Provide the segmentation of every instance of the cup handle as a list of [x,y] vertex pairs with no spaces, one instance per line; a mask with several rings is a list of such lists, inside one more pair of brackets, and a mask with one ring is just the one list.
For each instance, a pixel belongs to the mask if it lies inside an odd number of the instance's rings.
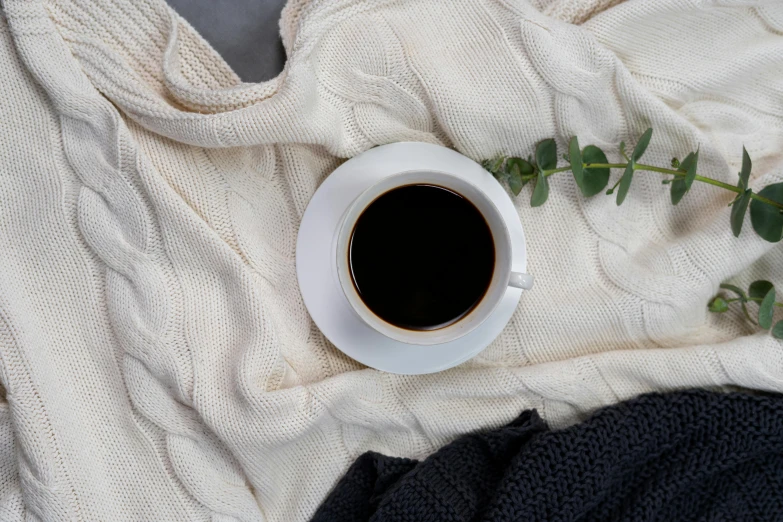
[[534,279],[532,275],[528,274],[515,272],[511,272],[508,285],[513,287],[528,290],[533,287]]

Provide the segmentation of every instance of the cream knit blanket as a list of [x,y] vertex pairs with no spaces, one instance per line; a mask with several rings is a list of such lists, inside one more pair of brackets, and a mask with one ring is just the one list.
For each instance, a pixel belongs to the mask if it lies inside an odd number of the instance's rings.
[[633,142],[648,125],[656,129],[646,160],[664,165],[701,145],[700,171],[735,184],[743,143],[754,159],[754,188],[783,179],[783,2],[742,0],[363,0],[291,0],[280,23],[289,61],[281,77],[263,84],[243,84],[214,51],[160,0],[3,0],[0,47],[0,376],[7,400],[0,408],[0,520],[306,520],[353,459],[366,450],[420,458],[462,433],[505,423],[527,408],[535,408],[555,427],[577,421],[596,408],[643,393],[695,387],[736,387],[783,392],[783,343],[753,329],[735,312],[712,317],[705,308],[720,283],[730,277],[743,284],[761,276],[783,285],[783,250],[747,230],[736,240],[728,227],[730,193],[699,184],[674,208],[658,175],[640,172],[623,207],[604,196],[582,199],[569,175],[553,176],[549,203],[531,210],[527,193],[516,201],[528,240],[529,268],[538,280],[501,336],[478,357],[448,372],[406,378],[363,368],[331,346],[309,319],[295,282],[294,247],[299,220],[314,190],[342,160],[378,144],[411,139],[448,145],[477,160],[502,153],[529,154],[537,141],[555,135],[561,147],[572,134],[615,155],[619,141]]

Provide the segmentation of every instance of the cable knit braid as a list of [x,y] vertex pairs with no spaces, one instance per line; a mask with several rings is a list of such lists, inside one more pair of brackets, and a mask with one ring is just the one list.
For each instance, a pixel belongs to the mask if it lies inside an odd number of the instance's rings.
[[[251,521],[262,519],[258,506],[234,460],[189,406],[193,399],[193,370],[187,340],[181,339],[169,289],[177,289],[176,277],[167,264],[153,211],[145,201],[151,192],[160,190],[144,158],[138,155],[122,120],[112,106],[93,89],[72,57],[60,52],[44,55],[26,52],[25,37],[32,34],[49,38],[53,49],[62,50],[58,36],[42,2],[10,3],[7,9],[12,30],[16,36],[21,56],[60,114],[63,145],[67,159],[83,184],[78,196],[78,224],[86,242],[106,265],[106,291],[108,311],[124,353],[120,355],[125,369],[125,384],[137,410],[164,431],[166,465],[177,475],[188,492],[210,510],[231,520]],[[40,510],[43,515],[56,516],[46,508],[57,508],[62,504],[53,502]]]

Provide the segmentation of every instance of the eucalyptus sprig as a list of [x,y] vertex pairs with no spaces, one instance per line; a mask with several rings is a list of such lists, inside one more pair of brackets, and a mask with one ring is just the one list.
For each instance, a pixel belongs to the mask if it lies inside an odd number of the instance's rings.
[[653,131],[650,127],[641,137],[629,156],[625,153],[625,142],[620,142],[619,151],[625,162],[608,163],[605,153],[598,147],[590,145],[581,150],[576,136],[569,141],[568,152],[562,156],[569,165],[558,167],[557,147],[554,139],[546,139],[537,145],[534,159],[502,156],[492,160],[485,160],[482,165],[501,182],[506,182],[514,195],[518,195],[527,183],[534,181],[535,185],[531,195],[531,206],[536,207],[545,204],[549,195],[548,177],[561,172],[571,171],[583,196],[590,197],[602,192],[609,183],[611,169],[623,169],[623,174],[605,194],[610,195],[616,191],[616,202],[618,206],[624,202],[632,184],[634,174],[641,171],[654,172],[667,176],[661,183],[670,185],[670,196],[672,204],[678,204],[696,181],[731,191],[736,195],[730,204],[732,208],[730,222],[733,234],[739,236],[749,207],[752,227],[765,241],[778,242],[783,238],[783,183],[772,184],[755,193],[748,185],[752,162],[744,146],[742,166],[736,186],[697,174],[699,150],[689,153],[682,161],[672,158],[671,168],[665,168],[639,163],[650,142]]
[[[745,316],[750,322],[759,326],[765,330],[771,330],[772,335],[779,339],[783,339],[783,320],[778,321],[773,327],[774,307],[783,307],[783,302],[776,302],[776,289],[771,282],[764,280],[757,280],[750,284],[747,292],[737,286],[729,284],[721,284],[719,288],[732,292],[736,297],[729,298],[722,295],[715,296],[709,305],[709,311],[716,313],[722,313],[728,311],[730,303],[739,302]],[[757,321],[753,319],[748,310],[748,303],[758,304]]]

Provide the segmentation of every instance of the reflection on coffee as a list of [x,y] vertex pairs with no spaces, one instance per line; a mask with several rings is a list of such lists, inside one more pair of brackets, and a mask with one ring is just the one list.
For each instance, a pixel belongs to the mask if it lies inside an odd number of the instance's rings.
[[433,330],[451,325],[463,318],[481,301],[492,279],[495,261],[495,251],[491,231],[480,211],[468,200],[450,189],[428,184],[418,184],[395,188],[376,198],[359,217],[352,233],[348,255],[353,283],[366,306],[381,319],[396,326],[412,330]]

